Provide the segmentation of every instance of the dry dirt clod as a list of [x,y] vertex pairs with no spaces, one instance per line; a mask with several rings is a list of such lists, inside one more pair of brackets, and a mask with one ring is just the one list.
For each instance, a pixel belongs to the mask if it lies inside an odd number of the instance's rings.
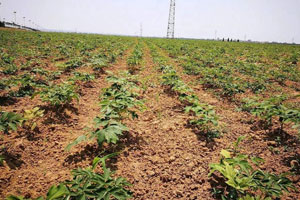
[[177,159],[173,156],[172,155],[169,159],[169,163],[170,163],[176,160]]
[[148,173],[147,174],[150,176],[154,176],[156,173],[154,171],[150,170],[146,172]]

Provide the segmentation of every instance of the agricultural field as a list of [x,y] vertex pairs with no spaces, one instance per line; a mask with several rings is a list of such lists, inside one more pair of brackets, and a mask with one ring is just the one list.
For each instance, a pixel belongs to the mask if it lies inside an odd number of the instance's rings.
[[0,29],[0,172],[0,199],[48,199],[151,199],[155,200],[166,199],[245,200],[300,199],[300,45],[265,44],[196,40],[144,38],[82,34],[17,31],[13,29]]

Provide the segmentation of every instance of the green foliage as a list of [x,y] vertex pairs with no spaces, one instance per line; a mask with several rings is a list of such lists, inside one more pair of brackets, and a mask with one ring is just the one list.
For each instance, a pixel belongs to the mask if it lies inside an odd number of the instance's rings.
[[179,94],[187,94],[193,91],[181,80],[179,78],[175,71],[172,72],[168,73],[163,75],[162,79],[163,79],[162,85],[166,85],[170,86],[171,90]]
[[4,90],[10,87],[10,82],[12,82],[7,79],[1,79],[0,82],[0,91],[3,90]]
[[[105,160],[108,156],[101,159],[96,157],[93,162],[93,168],[81,169],[73,170],[72,172],[73,176],[73,180],[65,182],[69,191],[68,197],[76,199],[100,199],[98,200],[114,199],[123,200],[131,198],[131,192],[124,188],[131,185],[122,177],[114,178],[111,177],[112,173],[109,168],[106,167]],[[102,166],[103,174],[100,174],[93,172],[98,162],[102,162]]]
[[73,73],[74,76],[68,80],[71,81],[78,81],[76,80],[86,82],[91,81],[95,79],[95,76],[87,73],[75,72],[73,72]]
[[98,57],[94,58],[93,58],[91,62],[91,64],[92,68],[96,71],[103,71],[103,68],[109,65],[108,64],[107,58],[102,58],[104,57],[96,58]]
[[34,94],[36,88],[38,87],[42,87],[46,85],[46,83],[42,81],[38,80],[35,79],[35,77],[28,74],[25,74],[20,77],[19,77],[12,81],[13,83],[19,86],[19,89],[16,91],[12,91],[10,92],[10,96],[19,97],[30,96]]
[[272,198],[270,197],[266,197],[266,198],[259,196],[252,196],[248,194],[247,195],[238,199],[239,200],[272,200]]
[[[220,190],[221,192],[222,199],[233,199],[231,200],[240,199],[270,199],[273,197],[280,197],[283,193],[283,191],[289,192],[289,188],[294,188],[292,182],[288,179],[286,174],[277,175],[265,172],[259,169],[254,169],[252,164],[258,165],[264,161],[260,158],[254,157],[249,158],[249,155],[242,154],[235,152],[233,154],[226,150],[222,150],[221,153],[222,158],[219,163],[210,164],[210,171],[209,176],[217,172],[225,179],[226,187]],[[252,197],[252,192],[259,190],[263,196],[259,197]]]
[[291,55],[287,58],[285,60],[286,62],[291,63],[295,65],[297,64],[298,60],[299,57],[300,59],[299,52],[298,54],[295,52],[293,52],[292,55]]
[[143,104],[141,100],[137,100],[138,94],[132,90],[137,89],[137,87],[136,83],[131,80],[129,74],[125,74],[122,76],[129,76],[125,78],[120,78],[113,76],[108,77],[108,81],[112,83],[112,85],[108,88],[104,89],[102,95],[100,103],[101,107],[101,112],[108,116],[115,114],[120,116],[122,113],[126,113],[131,114],[133,118],[137,117],[137,115],[135,111],[129,109],[136,106],[141,108]]
[[6,200],[63,200],[68,199],[67,196],[69,193],[68,189],[67,188],[64,184],[61,184],[57,186],[53,185],[53,187],[52,185],[48,192],[46,198],[42,197],[40,197],[33,199],[24,198],[23,196],[17,196],[11,195],[6,198]]
[[12,75],[12,74],[16,74],[17,70],[18,72],[18,67],[14,64],[7,64],[9,65],[5,65],[3,70],[1,71],[5,74]]
[[42,68],[35,68],[31,70],[32,73],[42,75],[48,75],[49,73],[50,72]]
[[71,54],[71,51],[70,53],[71,49],[67,47],[63,44],[59,45],[58,44],[57,49],[58,49],[60,54],[67,57]]
[[267,89],[266,87],[266,83],[263,80],[259,79],[257,80],[252,83],[247,83],[247,86],[245,86],[253,91],[251,92],[258,93],[259,93]]
[[109,144],[111,142],[115,143],[118,139],[117,135],[121,135],[123,131],[128,130],[125,126],[118,122],[117,121],[122,119],[122,114],[129,114],[134,118],[132,119],[139,117],[135,111],[130,108],[142,108],[144,102],[137,100],[138,94],[132,91],[133,89],[137,88],[135,82],[131,80],[130,81],[131,77],[128,73],[124,73],[122,77],[110,76],[109,75],[108,80],[113,84],[108,88],[104,89],[102,94],[100,103],[101,107],[101,111],[104,115],[101,117],[97,117],[95,120],[97,128],[101,126],[104,128],[98,131],[98,143],[102,143],[103,139],[105,138]]
[[21,125],[23,118],[19,114],[12,112],[5,112],[1,111],[0,122],[0,131],[4,131],[4,133],[8,133],[11,130],[16,131],[18,127],[19,126]]
[[180,66],[184,69],[184,72],[190,75],[196,75],[200,83],[204,84],[205,88],[214,89],[218,95],[229,97],[230,99],[239,100],[237,94],[248,92],[260,93],[271,88],[274,82],[276,82],[282,85],[294,88],[296,84],[285,85],[288,80],[299,82],[299,71],[296,66],[299,60],[299,49],[297,46],[281,45],[240,43],[232,44],[208,41],[190,40],[170,40],[156,39],[158,40],[149,39],[148,42],[154,62],[159,63],[161,59],[153,50],[157,47],[168,54]]
[[188,60],[187,62],[182,65],[182,67],[183,67],[186,74],[193,75],[199,75],[201,71],[200,66],[198,66],[198,65],[195,61],[191,60]]
[[61,71],[55,71],[51,73],[50,73],[48,77],[47,76],[48,80],[54,80],[59,79],[59,78],[62,73]]
[[189,121],[189,124],[196,126],[202,133],[206,134],[207,138],[210,139],[219,136],[218,130],[215,129],[218,127],[218,118],[213,107],[207,104],[200,103],[198,97],[194,94],[192,89],[181,80],[176,71],[171,65],[166,65],[166,62],[164,58],[159,56],[154,47],[150,45],[151,53],[156,57],[160,57],[161,59],[154,61],[160,65],[160,69],[163,73],[162,80],[162,85],[168,86],[169,88],[179,96],[179,100],[186,105],[185,108],[185,112],[190,114],[194,117]]
[[69,60],[65,63],[59,63],[58,66],[59,69],[66,72],[69,72],[77,68],[78,68],[83,65],[82,59],[77,57],[78,58],[73,58]]
[[218,118],[212,106],[205,104],[203,104],[196,102],[190,106],[186,106],[185,108],[185,112],[189,113],[192,112],[195,116],[195,118],[189,121],[190,124],[195,125],[203,132],[206,133],[208,133],[215,130],[213,129],[218,126]]
[[25,110],[23,116],[23,121],[24,119],[23,126],[30,128],[32,130],[34,130],[37,126],[37,122],[40,118],[44,116],[44,110],[40,110],[40,108],[38,107],[34,107],[33,109],[29,110]]
[[66,70],[70,70],[80,67],[83,63],[81,59],[82,58],[74,58],[70,60],[65,63],[66,67]]
[[209,68],[201,71],[204,73],[202,73],[203,77],[202,82],[208,86],[214,88],[220,88],[221,90],[220,94],[231,97],[235,95],[236,94],[245,92],[245,84],[241,82],[240,78],[237,77],[232,75],[226,74],[226,68],[217,68],[219,69],[213,68]]
[[127,72],[123,72],[120,77],[112,75],[108,76],[107,80],[112,83],[110,87],[103,89],[100,102],[101,110],[102,115],[99,116],[94,119],[95,123],[95,130],[91,131],[86,135],[79,137],[65,148],[69,151],[71,147],[83,141],[88,140],[96,139],[100,147],[104,142],[116,144],[123,132],[128,130],[127,127],[120,122],[124,114],[125,115],[129,115],[134,119],[138,117],[136,109],[143,109],[143,102],[137,99],[138,94],[132,90],[138,89],[133,76]]
[[164,74],[163,73],[162,80],[163,80],[162,85],[164,85],[169,86],[171,90],[177,93],[178,95],[183,96],[183,95],[185,96],[192,92],[192,91],[180,78],[177,74],[177,73],[172,66],[168,65],[169,66],[161,66],[161,69]]
[[[106,117],[96,117],[94,120],[96,124],[96,126],[95,124],[96,130],[88,132],[87,135],[82,135],[80,136],[66,147],[67,152],[68,151],[74,146],[84,141],[96,139],[99,146],[102,146],[103,142],[111,143],[116,144],[119,139],[120,136],[122,136],[124,131],[128,131],[128,128],[120,122],[113,119],[114,118]],[[117,117],[119,116],[114,116]]]
[[142,64],[143,60],[143,47],[140,43],[136,45],[133,52],[132,53],[127,59],[128,69],[131,74],[132,74],[139,70],[139,66]]
[[64,83],[56,85],[51,85],[47,87],[43,87],[45,88],[39,93],[40,95],[40,97],[43,102],[47,102],[55,106],[60,106],[68,104],[74,99],[79,100],[79,96],[77,92],[76,91],[76,87],[73,85],[72,85],[65,82]]
[[245,136],[239,136],[236,141],[237,142],[233,142],[233,151],[234,153],[238,153],[239,151],[239,146],[242,141],[247,137]]
[[0,57],[1,57],[1,61],[5,63],[6,64],[12,64],[14,62],[15,58],[12,56],[4,52],[1,52]]
[[[113,172],[108,168],[106,166],[105,160],[117,154],[111,154],[101,158],[96,157],[93,162],[92,167],[84,169],[79,168],[72,171],[73,179],[62,183],[57,186],[52,186],[49,190],[46,197],[39,197],[34,200],[64,200],[71,199],[94,200],[107,200],[111,199],[124,200],[128,199],[132,197],[132,192],[125,188],[131,185],[125,179],[121,177],[115,178],[112,177]],[[6,198],[8,200],[31,200],[20,196],[14,196],[12,195]],[[99,161],[102,165],[102,174],[94,172]]]
[[2,155],[0,155],[0,166],[4,165],[3,164],[4,159],[5,161],[5,157]]
[[267,126],[271,126],[272,125],[272,121],[274,117],[277,117],[281,125],[281,132],[283,128],[283,124],[286,123],[292,122],[296,125],[300,124],[300,110],[294,109],[289,109],[283,105],[284,100],[288,99],[287,98],[286,96],[276,96],[260,102],[254,99],[244,99],[244,104],[242,105],[242,109],[251,113],[257,117],[265,122]]
[[137,44],[131,56],[129,56],[127,60],[127,64],[130,66],[134,66],[139,65],[142,63],[143,53],[142,47],[141,44]]

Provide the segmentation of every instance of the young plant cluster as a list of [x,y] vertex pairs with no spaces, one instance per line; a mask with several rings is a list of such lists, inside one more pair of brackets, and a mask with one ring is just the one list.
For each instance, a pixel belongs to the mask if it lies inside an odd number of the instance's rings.
[[36,94],[39,94],[42,101],[50,103],[50,105],[54,106],[59,107],[70,104],[73,99],[79,100],[79,95],[76,91],[76,86],[66,82],[63,82],[63,83],[56,85],[52,85],[44,87],[43,90]]
[[106,67],[116,62],[117,58],[123,55],[126,49],[128,48],[129,44],[125,44],[127,43],[123,41],[117,41],[113,40],[111,41],[103,42],[105,47],[98,50],[95,55],[91,55],[87,61],[88,62],[87,65],[92,67],[95,72],[102,73],[104,72],[104,67]]
[[[282,133],[284,126],[284,124],[292,123],[295,125],[292,127],[298,128],[300,127],[300,110],[298,109],[290,109],[286,107],[283,103],[288,98],[285,96],[275,96],[268,99],[261,101],[255,100],[257,99],[244,99],[244,104],[242,105],[242,109],[251,113],[263,121],[267,128],[272,126],[275,118],[279,121],[280,125],[280,130]],[[299,133],[300,133],[300,129],[299,129]]]
[[296,46],[288,46],[264,44],[264,45],[253,44],[233,43],[229,45],[225,43],[220,42],[185,40],[181,40],[167,41],[158,39],[152,41],[159,47],[168,52],[169,56],[173,58],[181,65],[187,74],[194,75],[199,75],[200,83],[205,84],[208,88],[212,88],[216,90],[218,94],[232,98],[236,98],[236,94],[248,92],[259,93],[272,89],[272,86],[278,87],[274,82],[284,86],[292,87],[298,90],[300,88],[292,84],[286,85],[287,80],[299,82],[300,73],[297,68],[297,64],[299,59],[299,54]]
[[2,51],[0,51],[0,64],[2,73],[6,74],[7,75],[13,75],[17,73],[18,69],[18,68],[15,64],[15,62],[14,64],[15,58],[12,56],[11,56],[8,54]]
[[[43,33],[35,34],[18,32],[14,33],[7,31],[1,31],[0,36],[4,39],[0,41],[0,73],[2,72],[5,77],[0,82],[0,88],[1,96],[12,98],[18,97],[31,96],[35,94],[37,89],[41,88],[45,90],[51,90],[53,84],[57,84],[51,82],[60,79],[61,74],[65,72],[71,73],[81,66],[92,66],[96,72],[98,68],[102,68],[115,62],[118,57],[123,55],[124,51],[135,41],[129,38],[98,36],[86,36],[70,34],[55,34]],[[49,65],[49,61],[58,67],[56,70],[48,69]],[[93,77],[81,77],[76,76],[75,79],[88,79]],[[14,44],[8,44],[7,41],[14,41]]]
[[101,112],[102,114],[94,119],[95,123],[95,129],[87,134],[79,137],[72,143],[66,148],[69,149],[73,146],[85,140],[91,140],[96,139],[99,146],[102,146],[103,142],[116,144],[123,132],[128,130],[127,128],[121,121],[125,115],[130,116],[134,119],[138,117],[136,110],[143,107],[143,102],[140,100],[138,100],[138,94],[133,90],[138,89],[136,84],[136,80],[134,80],[134,76],[130,75],[127,71],[121,73],[121,77],[111,75],[106,79],[113,84],[109,87],[104,89],[100,97]]
[[16,131],[19,126],[21,126],[23,118],[22,117],[22,116],[16,113],[12,112],[5,112],[1,111],[0,114],[1,114],[0,119],[0,131],[4,131],[2,132],[7,133],[11,130]]
[[38,125],[38,120],[44,116],[44,110],[42,110],[38,107],[34,107],[33,109],[25,110],[24,113],[22,122],[23,126],[27,129],[30,129],[32,132]]
[[75,82],[79,81],[86,82],[90,82],[94,80],[95,80],[95,76],[91,74],[87,73],[75,72],[73,72],[73,77],[70,78],[69,81],[74,83]]
[[[80,136],[72,143],[65,148],[68,150],[73,146],[83,141],[96,139],[99,146],[101,147],[104,142],[116,144],[123,132],[129,130],[121,121],[124,116],[130,116],[134,119],[138,117],[136,110],[143,107],[143,102],[138,99],[138,93],[134,90],[138,90],[136,78],[126,71],[117,76],[110,74],[107,79],[111,84],[111,86],[104,89],[100,97],[101,115],[94,118],[95,125],[94,129],[85,135]],[[105,159],[102,158],[103,174],[97,174],[91,173],[89,169],[85,170],[79,169],[72,172],[74,176],[73,181],[67,181],[65,184],[67,191],[64,196],[73,194],[74,198],[76,197],[80,199],[111,199],[111,198],[123,200],[131,198],[131,192],[124,188],[130,185],[124,178],[120,177],[116,179],[111,178],[111,171],[105,167]],[[94,170],[96,163],[101,160],[97,158],[94,161],[93,168]],[[111,155],[107,155],[106,158],[111,157]],[[69,189],[73,189],[72,193]]]
[[221,198],[225,200],[271,200],[274,198],[280,198],[284,191],[289,193],[289,189],[294,189],[294,187],[291,180],[288,179],[286,173],[278,175],[270,173],[257,169],[264,160],[258,157],[251,157],[245,154],[242,154],[237,151],[237,147],[242,139],[241,136],[236,143],[236,147],[232,151],[222,150],[221,153],[221,158],[219,163],[210,164],[210,171],[209,176],[213,175],[216,177],[222,176],[221,177],[226,184],[224,187],[219,181],[220,185],[213,189],[214,194],[217,198]]
[[[111,154],[101,158],[96,157],[93,162],[91,167],[85,169],[79,168],[72,171],[73,179],[63,182],[58,185],[53,185],[48,191],[46,197],[39,197],[35,199],[28,199],[22,196],[17,196],[11,195],[6,198],[8,200],[70,200],[74,199],[91,200],[106,200],[113,199],[124,200],[128,199],[132,197],[132,192],[125,188],[131,185],[125,179],[121,177],[115,178],[111,177],[113,173],[110,169],[106,167],[105,160],[115,155],[116,154]],[[100,162],[102,165],[102,169],[103,173],[96,173],[95,169]]]
[[169,90],[177,95],[179,99],[185,106],[185,112],[190,114],[194,117],[188,123],[196,127],[204,134],[209,138],[215,137],[217,136],[218,118],[212,106],[207,104],[201,103],[197,96],[194,94],[192,89],[188,86],[181,80],[173,66],[169,65],[166,65],[167,61],[157,52],[155,46],[150,46],[152,57],[156,59],[153,61],[159,65],[159,70],[163,73],[162,80],[162,85],[167,86]]
[[73,70],[82,66],[83,65],[82,58],[81,58],[75,57],[77,58],[73,58],[69,60],[65,63],[58,65],[58,67],[61,71],[68,72],[72,71]]
[[9,133],[9,131],[17,131],[18,127],[22,127],[26,129],[33,130],[37,127],[38,120],[42,117],[43,117],[44,110],[40,110],[40,108],[38,107],[33,108],[33,109],[24,111],[24,114],[20,114],[13,112],[5,112],[1,111],[0,114],[0,131],[2,131],[5,133]]
[[132,74],[139,70],[138,66],[142,64],[143,60],[143,45],[140,43],[138,43],[135,47],[132,53],[132,55],[130,55],[127,59],[127,63],[129,67],[128,66],[129,70],[129,72]]
[[28,74],[24,74],[19,76],[10,77],[10,79],[5,79],[1,80],[0,85],[0,91],[2,90],[3,92],[3,96],[14,97],[19,97],[17,98],[28,96],[32,96],[38,87],[39,88],[45,86],[46,84],[45,82],[33,75]]

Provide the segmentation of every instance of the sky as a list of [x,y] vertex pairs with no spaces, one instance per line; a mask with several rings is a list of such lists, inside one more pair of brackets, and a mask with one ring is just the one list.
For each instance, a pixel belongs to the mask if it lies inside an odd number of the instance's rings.
[[[166,37],[167,29],[170,0],[0,0],[0,18],[10,22],[14,21],[14,16],[13,12],[16,11],[16,20],[18,24],[24,24],[23,17],[25,17],[25,25],[29,25],[30,20],[47,30],[56,30],[84,32],[107,34],[136,35],[140,35],[141,23],[144,36]],[[227,38],[244,40],[265,41],[290,42],[300,43],[300,0],[176,0],[176,10],[175,37],[196,38],[202,39]]]

